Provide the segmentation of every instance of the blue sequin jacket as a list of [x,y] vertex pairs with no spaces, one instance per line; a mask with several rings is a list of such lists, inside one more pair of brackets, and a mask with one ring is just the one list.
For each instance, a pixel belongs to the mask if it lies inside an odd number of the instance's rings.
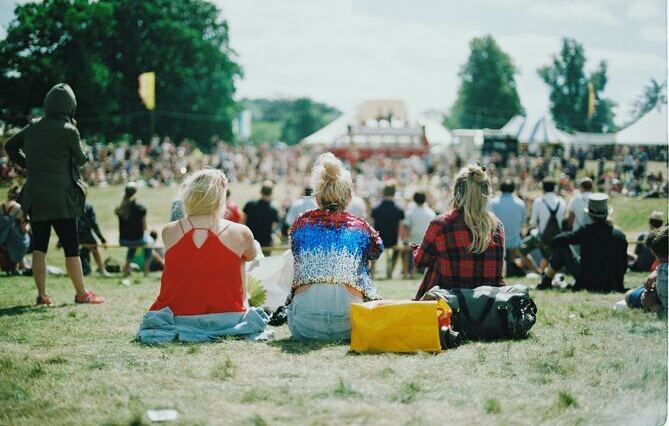
[[375,300],[381,298],[371,279],[368,266],[370,261],[378,258],[383,250],[383,243],[378,233],[366,221],[345,212],[335,212],[320,210],[311,210],[301,215],[294,223],[290,231],[292,252],[294,259],[294,275],[292,287],[293,292],[300,286],[323,283],[345,285],[356,289],[363,293],[364,300]]

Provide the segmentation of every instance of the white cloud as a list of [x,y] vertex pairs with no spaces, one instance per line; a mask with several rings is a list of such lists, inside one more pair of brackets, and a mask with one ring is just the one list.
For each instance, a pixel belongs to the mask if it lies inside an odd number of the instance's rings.
[[629,2],[627,10],[627,16],[633,20],[642,21],[652,19],[662,15],[662,12],[665,10],[663,2],[655,0],[633,0]]
[[655,43],[666,43],[667,39],[667,31],[666,27],[661,26],[657,25],[651,25],[647,26],[640,27],[639,34],[646,40]]
[[527,9],[527,14],[533,17],[551,21],[582,22],[587,22],[605,25],[616,25],[620,23],[619,18],[614,15],[611,10],[606,4],[595,1],[572,1],[568,2],[554,1],[548,2],[532,2]]
[[[458,71],[467,58],[469,40],[487,27],[484,21],[458,21],[458,8],[447,8],[448,16],[431,16],[431,20],[398,16],[381,17],[369,11],[363,13],[353,0],[335,2],[326,0],[266,2],[247,0],[216,0],[230,24],[231,44],[238,54],[247,76],[239,84],[238,97],[307,96],[333,104],[344,110],[352,109],[362,100],[375,97],[394,97],[406,99],[411,110],[418,112],[432,108],[446,110],[454,102],[459,84]],[[522,104],[530,114],[542,114],[548,110],[548,90],[537,74],[536,69],[550,62],[551,56],[559,51],[562,36],[575,36],[585,45],[589,69],[605,58],[609,63],[609,82],[606,94],[620,104],[619,115],[627,113],[629,102],[651,76],[662,79],[666,69],[664,45],[660,43],[635,42],[643,30],[646,37],[656,37],[664,27],[639,27],[627,18],[627,5],[620,0],[588,0],[579,6],[580,2],[547,2],[543,0],[516,0],[513,10],[524,9],[528,12],[493,35],[521,71],[517,81]],[[574,33],[578,27],[592,17],[587,33]],[[479,0],[482,9],[500,0]]]
[[355,12],[350,3],[311,1],[307,3],[289,0],[277,5],[265,4],[260,8],[249,7],[247,2],[226,1],[222,6],[224,13],[230,20],[232,46],[238,51],[247,76],[239,86],[240,96],[259,96],[282,93],[305,95],[327,100],[343,108],[353,108],[359,101],[372,97],[398,97],[406,99],[417,109],[432,107],[446,108],[453,102],[457,88],[457,70],[466,58],[469,40],[474,34],[412,22],[400,23]]

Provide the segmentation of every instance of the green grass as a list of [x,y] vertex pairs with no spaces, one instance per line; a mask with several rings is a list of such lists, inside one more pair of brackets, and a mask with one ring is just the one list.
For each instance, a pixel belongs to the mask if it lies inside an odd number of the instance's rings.
[[[147,424],[146,409],[173,408],[179,411],[179,424],[238,424],[259,425],[290,424],[556,424],[661,424],[666,415],[667,373],[667,324],[651,314],[637,311],[613,311],[612,306],[622,296],[552,291],[533,293],[539,309],[538,320],[527,340],[508,342],[471,343],[437,354],[398,355],[394,354],[352,355],[345,344],[305,344],[291,340],[287,326],[278,327],[273,341],[261,343],[233,340],[198,345],[177,343],[160,346],[142,346],[133,341],[140,320],[158,292],[159,275],[153,275],[127,287],[119,284],[119,278],[90,278],[87,285],[108,297],[108,303],[100,306],[80,306],[72,304],[73,292],[69,279],[49,277],[48,288],[57,305],[52,309],[34,308],[35,286],[29,277],[0,278],[0,424]],[[660,207],[666,211],[666,201],[615,199],[616,221],[635,233],[645,228],[645,221],[632,217]],[[119,188],[94,189],[90,194],[106,233],[116,229],[112,209],[118,202]],[[142,198],[149,206],[149,221],[155,228],[166,221],[173,189],[142,191]],[[380,292],[387,298],[408,299],[414,295],[419,281],[379,281]],[[626,287],[638,286],[644,274],[627,274]],[[62,253],[52,252],[49,263],[62,263]],[[238,191],[239,199],[256,194],[254,190]],[[518,283],[535,284],[522,278]]]

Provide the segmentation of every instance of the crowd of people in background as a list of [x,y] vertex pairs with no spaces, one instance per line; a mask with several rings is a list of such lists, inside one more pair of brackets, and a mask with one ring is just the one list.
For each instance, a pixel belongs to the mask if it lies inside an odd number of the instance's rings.
[[[2,176],[15,182],[2,206],[0,225],[0,264],[10,273],[29,269],[38,289],[37,304],[52,305],[46,290],[46,256],[52,227],[58,235],[78,303],[102,303],[106,300],[84,287],[83,276],[91,272],[91,254],[100,274],[109,275],[98,248],[108,244],[96,220],[95,208],[85,202],[84,186],[125,185],[122,200],[114,212],[118,219],[120,245],[128,249],[122,271],[129,276],[139,248],[143,253],[143,272],[170,267],[166,247],[177,245],[176,237],[162,238],[165,248],[157,251],[158,232],[148,233],[146,207],[137,199],[140,188],[171,185],[186,179],[186,195],[172,204],[172,231],[196,235],[215,233],[225,248],[228,237],[247,261],[254,257],[255,250],[242,240],[248,232],[268,256],[275,245],[290,242],[296,264],[292,297],[306,302],[301,311],[309,312],[313,303],[322,311],[321,298],[343,301],[325,309],[337,315],[356,298],[375,299],[375,262],[385,247],[387,255],[386,278],[392,278],[400,262],[404,279],[424,272],[416,299],[437,284],[456,287],[503,286],[505,276],[536,274],[539,290],[555,287],[558,271],[567,272],[575,281],[559,286],[594,291],[624,291],[623,280],[627,270],[651,272],[642,289],[626,297],[628,305],[659,306],[666,311],[666,252],[658,248],[667,231],[662,212],[653,212],[649,219],[650,233],[639,236],[633,256],[627,252],[628,238],[611,222],[610,196],[667,197],[667,181],[661,172],[649,172],[645,149],[617,149],[609,166],[598,152],[578,149],[569,156],[555,155],[551,148],[509,157],[504,164],[496,154],[481,159],[479,163],[466,162],[456,150],[405,158],[374,157],[348,162],[317,150],[284,146],[232,146],[213,139],[214,151],[206,155],[187,141],[175,145],[169,138],[155,138],[148,144],[82,145],[73,116],[76,102],[69,85],[56,85],[45,98],[46,117],[25,127],[3,146],[12,161],[2,163]],[[230,196],[237,184],[258,184],[260,197],[239,207]],[[321,270],[323,250],[345,251],[331,254],[337,265],[359,261],[359,270]],[[296,312],[288,310],[289,324],[294,335],[308,335]],[[342,281],[349,293],[334,294],[318,285],[333,280]],[[327,323],[321,332],[336,336],[338,324]],[[213,214],[222,216],[204,228],[205,216]],[[192,246],[184,246],[184,256],[196,258]],[[32,251],[32,265],[26,265],[25,253]],[[349,245],[363,232],[364,238],[354,247]],[[653,304],[637,300],[651,300],[654,291],[659,297]],[[239,294],[229,295],[239,304]]]

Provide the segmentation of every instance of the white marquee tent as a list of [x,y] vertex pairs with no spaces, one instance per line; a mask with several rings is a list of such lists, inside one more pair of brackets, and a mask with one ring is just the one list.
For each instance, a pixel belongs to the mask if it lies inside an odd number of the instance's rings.
[[546,115],[541,117],[528,117],[517,115],[512,118],[507,124],[500,129],[500,132],[516,138],[518,142],[531,145],[550,144],[570,144],[574,141],[572,135],[558,129],[550,116]]
[[617,133],[615,138],[617,144],[624,145],[667,145],[668,138],[667,127],[667,105],[661,104],[641,117],[634,123]]
[[[358,130],[356,123],[356,115],[348,113],[341,116],[314,133],[304,138],[301,143],[310,146],[339,147],[349,143],[348,138],[349,125]],[[419,117],[416,121],[417,126],[424,126],[425,130],[425,136],[430,147],[439,146],[446,146],[452,144],[452,135],[440,122],[423,117]],[[399,128],[396,132],[401,133],[403,129]],[[389,128],[388,133],[393,131]],[[383,131],[387,129],[379,129]]]

